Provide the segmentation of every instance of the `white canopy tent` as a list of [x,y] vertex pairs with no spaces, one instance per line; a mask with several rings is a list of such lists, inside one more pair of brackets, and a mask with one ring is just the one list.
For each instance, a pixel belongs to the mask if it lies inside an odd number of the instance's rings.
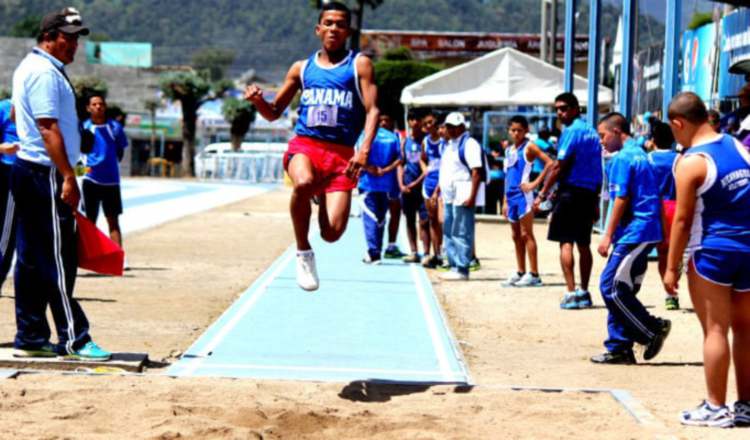
[[[452,68],[441,71],[408,86],[402,91],[400,102],[407,106],[474,107],[487,107],[553,105],[554,97],[563,92],[564,70],[511,48],[503,48],[471,61]],[[588,81],[584,78],[576,75],[574,81],[574,92],[583,106],[588,100]],[[613,97],[612,90],[603,86],[599,86],[598,104],[611,104]]]

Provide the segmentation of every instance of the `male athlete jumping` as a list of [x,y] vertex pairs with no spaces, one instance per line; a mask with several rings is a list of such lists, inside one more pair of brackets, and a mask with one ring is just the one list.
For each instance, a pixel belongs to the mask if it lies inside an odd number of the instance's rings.
[[[323,6],[315,31],[322,43],[322,49],[307,59],[296,62],[291,66],[283,84],[273,102],[265,101],[262,90],[256,85],[247,86],[244,98],[251,102],[267,120],[277,120],[300,89],[302,93],[298,110],[299,118],[294,130],[297,135],[290,142],[284,158],[285,168],[293,183],[290,209],[297,246],[297,282],[302,289],[312,291],[318,289],[319,283],[314,256],[308,237],[312,210],[311,199],[319,195],[319,223],[322,238],[330,243],[338,240],[345,230],[348,220],[352,191],[356,186],[356,180],[362,168],[366,165],[372,141],[376,131],[379,111],[376,106],[377,93],[371,60],[344,48],[350,33],[351,12],[344,4],[332,2]],[[354,146],[364,127],[364,134],[360,149],[355,153]]]

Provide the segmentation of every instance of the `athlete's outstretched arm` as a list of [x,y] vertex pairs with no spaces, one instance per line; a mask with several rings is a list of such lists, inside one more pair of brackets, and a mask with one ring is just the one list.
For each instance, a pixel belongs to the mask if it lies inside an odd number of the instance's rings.
[[668,293],[673,294],[677,292],[680,275],[679,271],[684,252],[688,242],[694,215],[697,190],[704,183],[707,173],[706,159],[696,155],[681,158],[676,167],[675,175],[676,195],[676,206],[670,238],[670,243],[667,261],[667,267],[664,275],[663,282],[665,289]]
[[266,119],[270,121],[274,121],[280,117],[296,94],[301,88],[301,69],[303,62],[299,61],[292,65],[286,76],[284,82],[276,96],[273,102],[269,103],[263,97],[263,90],[255,84],[249,85],[246,88],[244,94],[245,99],[253,104],[261,115]]
[[358,176],[361,169],[367,162],[373,139],[374,140],[377,129],[379,113],[377,106],[377,88],[375,84],[374,70],[372,62],[368,57],[362,56],[356,58],[356,63],[355,67],[358,75],[360,90],[362,94],[363,104],[366,114],[363,138],[360,149],[350,161],[347,174],[355,178]]

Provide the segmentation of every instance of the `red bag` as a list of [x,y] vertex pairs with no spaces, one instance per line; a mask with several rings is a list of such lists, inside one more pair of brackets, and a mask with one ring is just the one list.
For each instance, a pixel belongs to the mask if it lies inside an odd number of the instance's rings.
[[95,224],[79,212],[75,212],[75,216],[78,228],[78,266],[101,274],[122,276],[124,263],[124,251],[113,241],[110,238],[97,228]]

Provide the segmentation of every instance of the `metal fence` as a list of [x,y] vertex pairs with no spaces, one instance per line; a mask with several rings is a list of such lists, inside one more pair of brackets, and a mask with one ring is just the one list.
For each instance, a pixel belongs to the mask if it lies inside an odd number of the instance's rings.
[[208,180],[237,181],[251,183],[267,183],[282,182],[284,178],[283,162],[283,153],[275,152],[219,152],[215,153],[200,154],[196,157],[195,164],[196,176],[201,179]]

